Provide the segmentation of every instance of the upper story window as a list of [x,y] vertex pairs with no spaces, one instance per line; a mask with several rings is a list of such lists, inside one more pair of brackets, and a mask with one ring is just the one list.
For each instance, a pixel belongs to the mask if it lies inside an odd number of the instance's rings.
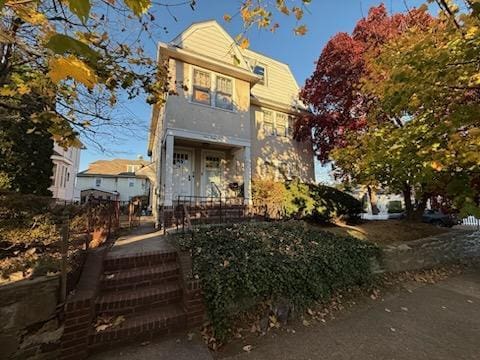
[[96,187],[100,187],[101,185],[101,178],[96,178],[95,181],[95,185]]
[[288,126],[287,135],[288,137],[293,138],[294,128],[295,118],[292,116],[288,116]]
[[233,106],[232,97],[233,93],[232,80],[221,76],[217,76],[216,87],[216,94],[215,103],[216,107],[222,108],[224,109],[233,110]]
[[274,123],[273,112],[268,110],[264,110],[263,113],[263,127],[265,134],[269,136],[274,135]]
[[135,171],[141,166],[137,165],[127,165],[127,172],[133,173],[137,172]]
[[266,66],[261,64],[256,64],[252,69],[255,74],[261,77],[260,82],[259,80],[258,84],[265,85],[266,83]]
[[129,179],[129,187],[134,187],[134,180],[133,179]]
[[276,112],[269,110],[263,110],[263,127],[265,135],[268,136],[291,137],[293,132],[292,117],[284,113]]
[[275,123],[276,135],[279,136],[286,137],[287,135],[287,115],[283,113],[276,113],[275,119]]
[[234,110],[233,105],[233,79],[204,70],[194,68],[193,72],[192,101],[198,103],[232,111]]
[[207,72],[196,69],[194,69],[193,80],[193,101],[207,105],[211,105],[211,73]]

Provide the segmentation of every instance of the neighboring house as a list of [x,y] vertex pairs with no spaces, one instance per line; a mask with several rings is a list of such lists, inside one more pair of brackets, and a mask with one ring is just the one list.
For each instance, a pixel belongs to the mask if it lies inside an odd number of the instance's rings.
[[[86,200],[87,194],[93,194],[97,195],[101,198],[108,199],[108,195],[112,199],[116,198],[121,201],[128,201],[135,197],[143,196],[150,197],[150,179],[144,173],[149,167],[149,162],[142,159],[135,160],[123,159],[115,159],[113,160],[99,160],[90,164],[87,170],[80,172],[77,176],[77,187],[82,194],[82,202]],[[99,190],[94,193],[93,190]]]
[[229,34],[215,21],[206,21],[192,25],[168,44],[160,43],[158,50],[159,61],[166,61],[168,65],[171,87],[164,106],[153,106],[149,144],[149,152],[156,167],[156,180],[153,186],[153,210],[157,210],[162,206],[170,206],[180,197],[218,197],[220,191],[223,196],[232,196],[239,193],[237,189],[242,189],[246,205],[251,202],[251,179],[271,177],[281,179],[297,177],[305,182],[314,182],[314,160],[311,142],[299,142],[293,139],[293,117],[305,108],[297,99],[299,87],[288,65],[256,52],[239,48]]
[[77,146],[72,146],[65,149],[56,143],[54,143],[53,155],[51,157],[53,164],[52,186],[49,188],[52,193],[52,197],[59,200],[71,201],[75,199],[75,185],[80,163],[80,154],[83,146],[80,142]]

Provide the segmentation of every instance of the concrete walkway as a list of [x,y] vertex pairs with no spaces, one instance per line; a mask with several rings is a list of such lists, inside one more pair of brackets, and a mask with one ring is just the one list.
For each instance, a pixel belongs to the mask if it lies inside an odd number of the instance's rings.
[[125,256],[148,252],[154,252],[173,251],[174,249],[172,245],[166,241],[166,238],[161,230],[155,230],[153,221],[142,221],[141,225],[124,236],[120,236],[115,242],[113,246],[108,253],[107,257]]
[[464,274],[433,285],[427,285],[397,292],[382,301],[369,299],[368,303],[354,307],[350,312],[324,325],[319,323],[310,327],[297,326],[295,333],[279,332],[267,335],[252,342],[253,348],[248,354],[238,347],[237,354],[228,354],[228,348],[217,356],[232,360],[277,359],[345,359],[375,360],[392,359],[401,360],[434,359],[439,360],[480,359],[480,268]]

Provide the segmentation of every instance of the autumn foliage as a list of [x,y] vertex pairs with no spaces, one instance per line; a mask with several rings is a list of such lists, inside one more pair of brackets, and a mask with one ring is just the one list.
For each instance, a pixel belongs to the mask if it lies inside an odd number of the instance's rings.
[[300,94],[301,99],[312,109],[313,113],[300,117],[296,123],[296,134],[298,138],[303,140],[311,138],[315,146],[317,157],[323,162],[328,161],[331,150],[337,147],[347,146],[348,140],[347,135],[353,132],[362,131],[367,126],[366,116],[374,100],[372,96],[361,89],[361,78],[368,76],[368,65],[365,59],[366,53],[378,52],[380,47],[387,42],[398,36],[407,29],[413,26],[427,27],[432,18],[422,9],[414,9],[404,14],[388,15],[384,4],[371,8],[366,18],[359,21],[351,35],[344,33],[339,33],[332,38],[324,48],[317,62],[315,71],[307,80]]

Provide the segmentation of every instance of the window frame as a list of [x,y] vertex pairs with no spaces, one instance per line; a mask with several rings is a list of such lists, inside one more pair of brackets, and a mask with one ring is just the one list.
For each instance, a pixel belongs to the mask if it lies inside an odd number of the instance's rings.
[[267,86],[267,65],[263,63],[259,62],[258,63],[252,66],[251,69],[254,74],[258,76],[261,76],[255,72],[255,68],[259,67],[262,68],[263,68],[263,76],[260,81],[256,83],[256,84],[264,86]]
[[102,179],[103,178],[95,178],[95,187],[101,187]]
[[[234,89],[233,84],[233,79],[222,75],[215,74],[215,92],[214,90],[215,96],[214,101],[216,109],[217,108],[219,108],[225,110],[233,111],[233,93]],[[225,108],[217,105],[217,96],[218,94],[223,95],[230,96],[230,104],[231,108]],[[225,80],[230,81],[231,86],[230,84],[231,89],[230,94],[226,92],[218,90],[218,82],[219,78]]]
[[[288,137],[288,114],[281,112],[279,112],[275,111],[275,126],[274,124],[275,130],[275,136],[282,137]],[[278,121],[279,115],[281,115],[284,117],[283,120],[283,134],[279,134],[278,131]]]
[[[265,135],[266,136],[275,136],[276,129],[275,126],[275,113],[273,110],[267,109],[262,109],[262,128]],[[271,124],[271,131],[269,132],[267,132],[266,128],[265,113],[267,112],[271,113],[271,121],[268,123]]]
[[[191,76],[192,82],[192,86],[191,101],[196,103],[199,104],[205,105],[212,104],[212,93],[213,95],[212,86],[212,74],[210,71],[195,67],[193,67],[192,70],[192,78]],[[206,74],[208,74],[209,78],[209,87],[205,87],[200,85],[196,85],[195,82],[195,72],[197,71]],[[209,97],[208,102],[209,103],[196,100],[194,94],[195,96],[195,90],[198,89],[201,91],[208,91]]]
[[[236,109],[234,100],[236,96],[235,83],[235,78],[200,67],[199,66],[191,65],[190,73],[190,77],[191,89],[189,95],[189,102],[196,105],[204,106],[224,111],[236,113]],[[210,74],[210,88],[208,89],[210,96],[210,100],[209,104],[202,102],[196,101],[194,98],[194,78],[195,70]],[[231,81],[232,86],[231,101],[231,109],[216,106],[217,94],[217,78],[220,77]],[[224,94],[222,91],[218,93]]]

